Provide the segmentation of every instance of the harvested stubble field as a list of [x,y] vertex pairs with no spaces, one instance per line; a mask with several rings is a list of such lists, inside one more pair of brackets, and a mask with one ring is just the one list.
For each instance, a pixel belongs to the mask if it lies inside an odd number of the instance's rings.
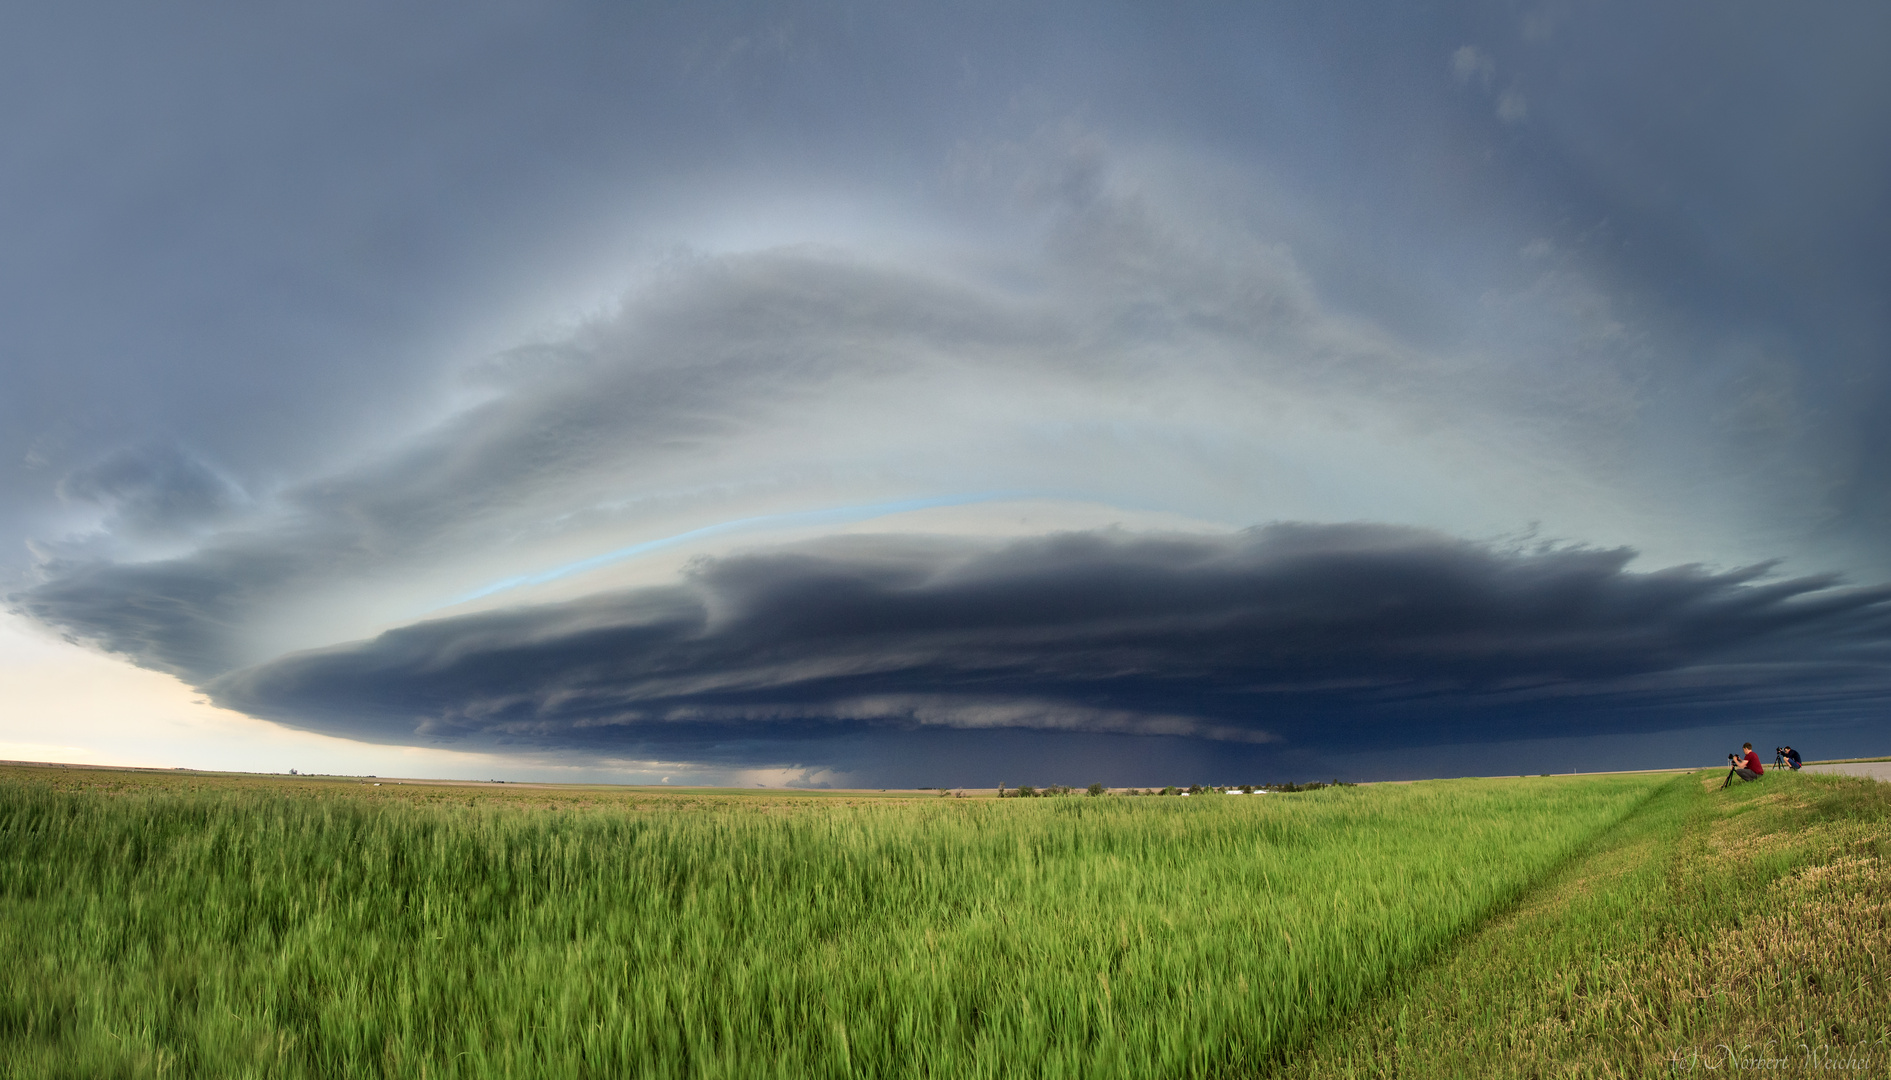
[[[1881,873],[1886,800],[1865,781],[1795,776],[1724,794],[1666,774],[1435,782],[1244,798],[882,799],[554,788],[375,786],[354,782],[14,768],[0,770],[0,955],[10,959],[0,1006],[0,1070],[19,1076],[1122,1076],[1647,1074],[1658,1055],[1724,1031],[1754,1036],[1785,1020],[1857,1042],[1887,1000],[1862,958],[1793,968],[1786,976],[1717,961],[1716,935],[1789,933],[1799,965],[1852,924],[1884,926]],[[1715,874],[1732,857],[1748,871]]]

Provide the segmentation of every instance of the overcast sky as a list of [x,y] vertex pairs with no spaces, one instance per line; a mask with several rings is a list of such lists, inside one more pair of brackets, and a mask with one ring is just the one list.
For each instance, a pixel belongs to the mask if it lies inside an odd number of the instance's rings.
[[835,785],[1261,781],[1709,764],[1743,740],[1825,756],[1891,752],[1891,88],[1891,10],[1875,5],[1546,3],[1359,4],[1268,5],[535,4],[11,5],[0,19],[0,667],[0,756],[250,769]]

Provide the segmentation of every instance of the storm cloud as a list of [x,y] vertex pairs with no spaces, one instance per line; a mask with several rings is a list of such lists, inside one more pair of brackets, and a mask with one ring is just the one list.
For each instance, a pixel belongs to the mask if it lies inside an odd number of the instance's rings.
[[[1827,752],[1881,752],[1889,487],[1891,148],[1886,9],[1794,11],[1761,3],[1377,6],[1330,0],[1170,11],[1113,3],[949,6],[819,0],[743,5],[372,5],[102,13],[83,2],[0,13],[10,162],[0,182],[0,592],[10,619],[180,680],[256,717],[395,745],[530,748],[570,765],[634,754],[669,764],[801,765],[859,779],[996,778],[985,764],[1082,757],[1094,777],[1349,752],[1389,755],[1385,775],[1535,766],[1553,742],[1746,721],[1850,726]],[[1644,763],[1693,761],[1680,735]],[[1421,746],[1447,765],[1390,760]],[[1505,758],[1477,747],[1537,738]]]
[[[1396,509],[1411,524],[1498,524],[1521,512],[1594,535],[1638,514],[1631,499],[1598,498],[1598,472],[1620,468],[1608,446],[1635,407],[1617,358],[1590,355],[1582,373],[1542,386],[1523,369],[1542,357],[1439,354],[1397,340],[1320,302],[1288,252],[1210,239],[1175,205],[1110,182],[1098,148],[1059,135],[1027,155],[1032,168],[1087,177],[1060,184],[1041,248],[1025,263],[1033,287],[814,246],[670,258],[605,314],[470,366],[466,383],[480,399],[351,467],[280,488],[255,503],[196,456],[126,449],[67,475],[61,493],[111,510],[92,531],[39,542],[38,582],[12,596],[17,610],[146,666],[200,680],[289,651],[343,641],[539,568],[765,511],[925,500],[991,501],[995,494],[1149,506],[1216,525],[1282,517],[1345,519]],[[1519,425],[1518,417],[1553,416],[1557,423]]]
[[1001,545],[866,536],[699,562],[679,585],[418,623],[357,643],[296,654],[217,678],[209,687],[220,702],[254,714],[371,741],[433,740],[704,760],[738,752],[743,760],[807,766],[836,737],[896,744],[915,731],[1001,729],[1249,744],[1288,743],[1388,747],[1432,739],[1440,722],[1484,738],[1648,730],[1700,722],[1698,710],[1791,709],[1808,716],[1891,689],[1891,588],[1841,588],[1828,578],[1770,579],[1765,566],[1718,572],[1692,566],[1636,573],[1630,550],[1501,550],[1406,527],[1277,525],[1223,538],[1074,533]]
[[110,511],[103,525],[106,532],[137,538],[189,536],[225,522],[248,501],[241,489],[193,455],[173,445],[123,448],[92,464],[68,474],[59,482],[58,493],[62,498],[93,503]]

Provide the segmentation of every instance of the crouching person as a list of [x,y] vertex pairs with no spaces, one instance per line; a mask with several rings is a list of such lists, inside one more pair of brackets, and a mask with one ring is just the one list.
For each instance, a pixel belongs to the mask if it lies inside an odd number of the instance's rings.
[[1743,757],[1730,755],[1730,772],[1722,787],[1728,786],[1736,775],[1743,781],[1755,780],[1763,774],[1764,770],[1750,742],[1743,744]]

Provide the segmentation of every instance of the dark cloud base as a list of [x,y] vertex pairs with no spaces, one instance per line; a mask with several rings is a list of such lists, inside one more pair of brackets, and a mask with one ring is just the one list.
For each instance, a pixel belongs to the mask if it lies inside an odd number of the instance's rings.
[[1767,568],[1628,570],[1633,552],[1560,547],[1510,552],[1412,529],[1373,525],[1277,525],[1226,538],[1071,534],[1004,545],[891,537],[851,538],[697,563],[680,584],[414,624],[362,642],[287,656],[208,681],[219,704],[298,726],[370,741],[540,750],[733,766],[813,766],[938,783],[988,783],[1080,758],[1115,779],[1131,761],[1161,772],[1313,761],[1317,755],[1496,740],[1647,733],[1758,718],[1841,724],[1876,715],[1891,688],[1891,588],[1843,588],[1830,578],[1770,579]]

